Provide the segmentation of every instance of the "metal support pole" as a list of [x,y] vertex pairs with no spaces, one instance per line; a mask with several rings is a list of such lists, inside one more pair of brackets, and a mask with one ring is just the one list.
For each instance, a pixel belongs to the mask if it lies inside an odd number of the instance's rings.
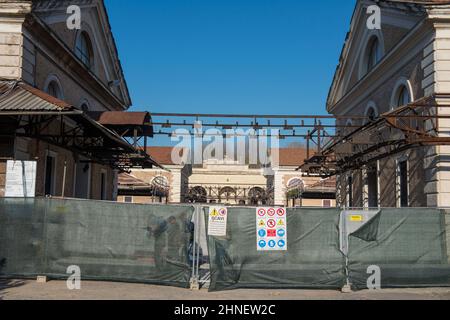
[[[195,251],[195,238],[196,228],[194,224],[194,231],[192,249],[192,268],[191,281],[191,285],[193,280],[193,279],[195,275],[195,263],[194,259]],[[195,221],[196,211],[196,207],[194,207],[194,212],[193,217],[192,217],[190,222]],[[189,250],[187,253],[189,259]]]
[[199,229],[198,224],[198,212],[199,206],[195,204],[194,209],[194,213],[193,217],[194,225],[194,231],[192,249],[192,274],[191,278],[190,285],[191,290],[198,290],[200,289],[199,285],[197,267],[197,260],[198,260],[197,256],[198,254],[197,241]]
[[[197,271],[196,277],[198,282],[200,282],[200,248],[201,228],[201,216],[202,208],[203,207],[199,206],[197,208],[197,241],[196,241],[198,246],[197,249],[197,263],[196,267]],[[200,285],[199,288],[200,290]]]
[[67,161],[64,161],[64,169],[63,174],[62,191],[62,195],[61,195],[63,199],[65,196],[65,188],[66,182],[67,166]]

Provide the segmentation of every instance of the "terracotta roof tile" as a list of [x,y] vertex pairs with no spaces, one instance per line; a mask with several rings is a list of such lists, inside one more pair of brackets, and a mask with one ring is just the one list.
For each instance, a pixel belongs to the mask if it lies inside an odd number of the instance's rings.
[[298,167],[302,165],[307,158],[307,152],[306,148],[302,148],[296,147],[298,148],[280,148],[279,151],[279,165],[282,166],[293,166]]
[[[282,166],[287,166],[298,167],[303,164],[307,157],[307,152],[305,148],[279,148],[279,164]],[[173,147],[148,147],[147,152],[154,160],[163,165],[173,165],[174,163],[172,160],[171,155]]]
[[163,165],[175,165],[175,164],[172,160],[172,153],[173,147],[148,147],[147,150],[147,154],[148,154],[157,162]]

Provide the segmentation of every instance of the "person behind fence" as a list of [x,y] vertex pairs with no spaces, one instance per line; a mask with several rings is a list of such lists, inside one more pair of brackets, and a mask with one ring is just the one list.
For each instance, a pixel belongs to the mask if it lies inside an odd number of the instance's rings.
[[193,240],[194,236],[194,224],[191,220],[187,218],[186,214],[182,214],[180,218],[180,220],[183,230],[181,230],[180,235],[181,251],[180,249],[181,258],[180,260],[190,265],[192,264],[189,258],[189,255],[190,245]]
[[165,259],[164,252],[166,247],[167,239],[168,222],[164,219],[160,218],[155,218],[147,229],[149,237],[154,237],[154,258],[156,267],[159,271],[163,268],[165,263]]
[[182,248],[183,242],[182,244],[181,228],[177,220],[174,216],[172,216],[168,218],[167,236],[168,236],[168,259],[174,260],[176,261],[180,260],[180,249]]

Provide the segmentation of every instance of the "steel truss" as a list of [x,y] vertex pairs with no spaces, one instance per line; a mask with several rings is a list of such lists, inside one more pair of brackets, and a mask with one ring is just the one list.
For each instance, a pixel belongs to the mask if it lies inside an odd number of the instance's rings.
[[[227,135],[227,130],[234,129],[254,129],[257,136],[269,137],[274,136],[280,139],[297,139],[307,151],[306,159],[298,159],[299,167],[303,174],[312,176],[329,177],[351,170],[356,169],[412,148],[427,146],[450,145],[450,137],[443,136],[443,132],[439,132],[439,122],[445,119],[450,119],[450,105],[437,104],[436,100],[447,96],[434,96],[425,98],[383,114],[374,119],[365,116],[353,115],[332,116],[328,115],[253,115],[231,114],[153,113],[154,135],[174,136],[174,128],[185,128],[191,136],[198,135],[198,128],[205,129],[201,137],[208,136],[206,130],[210,128],[220,129],[224,137],[238,136],[243,134]],[[345,125],[348,120],[361,124]],[[271,129],[278,130],[275,134]]]
[[91,159],[90,162],[95,162],[104,165],[110,166],[121,171],[128,171],[132,168],[150,168],[157,164],[145,153],[143,149],[129,143],[116,133],[100,125],[81,112],[75,110],[64,112],[4,112],[0,113],[0,136],[4,138],[22,137],[36,139],[68,150],[76,154]]
[[351,170],[360,169],[375,162],[410,149],[428,146],[450,145],[450,137],[440,130],[440,121],[450,118],[450,105],[436,104],[436,97],[425,98],[381,115],[375,119],[368,119],[367,123],[353,130],[348,131],[329,142],[312,157],[308,159],[299,169],[308,174],[318,174],[326,177],[341,174]]

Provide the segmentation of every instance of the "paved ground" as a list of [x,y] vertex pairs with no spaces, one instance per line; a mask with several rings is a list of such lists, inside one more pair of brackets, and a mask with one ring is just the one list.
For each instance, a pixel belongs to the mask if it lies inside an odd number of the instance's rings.
[[393,300],[450,300],[450,288],[444,289],[438,288],[434,289],[414,289],[366,291],[344,294],[337,291],[305,290],[239,290],[215,293],[209,293],[205,290],[197,291],[167,287],[137,284],[129,284],[105,282],[82,282],[82,289],[78,291],[69,291],[64,281],[53,281],[43,284],[32,281],[15,280],[6,282],[0,282],[0,299],[11,300],[53,300],[57,299],[70,300],[276,300],[280,299],[305,300]]

